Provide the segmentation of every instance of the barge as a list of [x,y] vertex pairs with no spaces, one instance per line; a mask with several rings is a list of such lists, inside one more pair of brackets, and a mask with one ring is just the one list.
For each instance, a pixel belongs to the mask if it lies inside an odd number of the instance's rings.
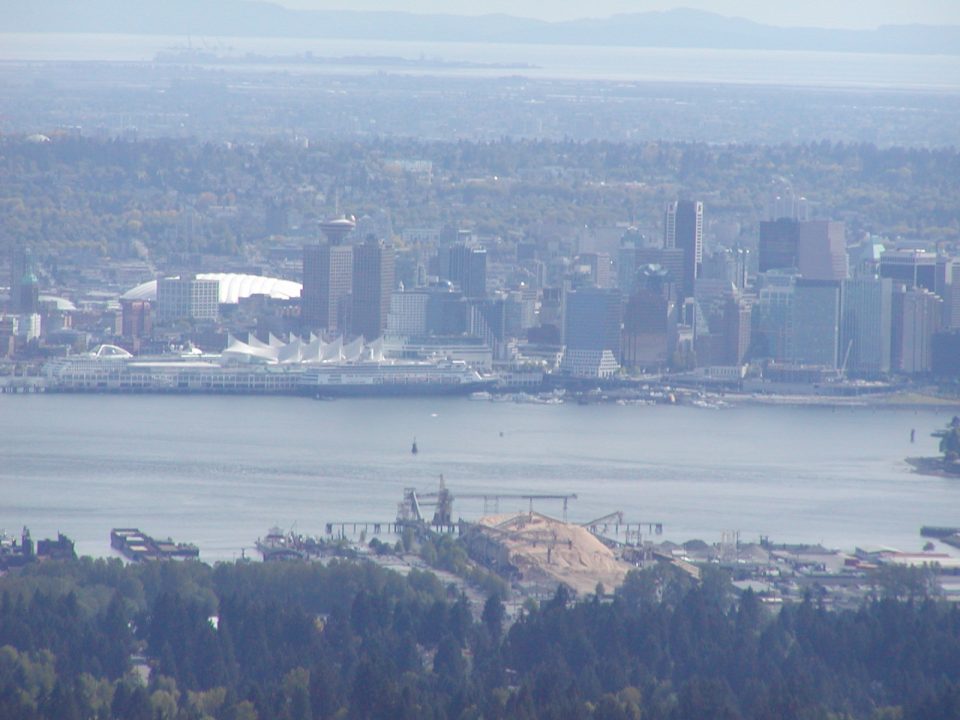
[[136,562],[149,560],[194,559],[199,558],[199,548],[195,545],[187,543],[175,543],[172,539],[160,540],[155,539],[136,528],[113,528],[110,534],[111,546],[130,560]]

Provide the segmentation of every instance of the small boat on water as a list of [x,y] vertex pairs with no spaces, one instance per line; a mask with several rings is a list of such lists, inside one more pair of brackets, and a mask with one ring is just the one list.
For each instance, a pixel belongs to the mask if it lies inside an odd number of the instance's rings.
[[272,527],[264,538],[258,538],[255,544],[264,561],[291,560],[307,559],[314,556],[319,556],[322,550],[320,543],[314,538],[295,534],[292,530],[286,533],[278,527]]

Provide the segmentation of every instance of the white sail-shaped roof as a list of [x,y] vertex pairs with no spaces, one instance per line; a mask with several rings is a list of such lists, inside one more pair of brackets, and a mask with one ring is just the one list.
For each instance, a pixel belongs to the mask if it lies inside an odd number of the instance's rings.
[[362,336],[352,341],[343,347],[342,354],[342,359],[349,362],[356,362],[360,359],[364,349],[364,341]]
[[304,345],[300,338],[295,338],[292,342],[278,347],[278,354],[277,358],[279,362],[284,364],[299,363],[304,359],[302,353]]
[[302,352],[302,362],[317,363],[322,361],[323,348],[324,344],[321,339],[312,334],[310,341],[303,349]]
[[342,337],[338,337],[333,341],[325,345],[322,352],[321,361],[324,362],[339,362],[342,358],[342,350],[343,346]]
[[272,363],[277,361],[277,349],[266,346],[259,347],[234,339],[234,342],[229,345],[222,353],[222,358],[230,360],[238,360],[246,362],[255,361]]
[[241,341],[229,333],[227,347],[222,353],[223,361],[248,362],[291,365],[309,363],[325,363],[334,364],[344,362],[384,362],[384,345],[382,337],[367,345],[361,336],[345,344],[341,335],[329,343],[311,333],[309,343],[294,334],[286,344],[271,334],[268,343],[261,342],[251,333],[246,342]]
[[248,338],[246,344],[252,347],[261,348],[267,348],[271,345],[262,342],[252,333],[248,333]]
[[383,344],[384,345],[382,336],[366,346],[369,353],[370,360],[378,362],[382,362],[384,358]]

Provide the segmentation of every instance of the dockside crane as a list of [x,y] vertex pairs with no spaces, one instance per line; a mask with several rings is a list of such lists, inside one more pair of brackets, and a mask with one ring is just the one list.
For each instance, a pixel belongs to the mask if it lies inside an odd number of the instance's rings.
[[616,511],[590,521],[581,525],[586,528],[596,537],[607,543],[614,542],[619,543],[619,540],[613,541],[605,536],[612,524],[614,538],[618,538],[622,528],[624,535],[624,544],[629,546],[631,536],[635,536],[639,545],[641,538],[641,531],[644,527],[650,535],[661,535],[663,531],[663,523],[653,521],[643,521],[625,522],[623,511]]

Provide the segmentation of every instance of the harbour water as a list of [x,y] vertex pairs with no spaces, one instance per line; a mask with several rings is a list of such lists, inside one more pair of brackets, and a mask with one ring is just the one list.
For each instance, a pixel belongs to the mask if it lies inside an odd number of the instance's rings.
[[367,62],[360,64],[265,65],[262,69],[272,72],[281,69],[291,72],[364,75],[379,72],[398,74],[492,77],[506,76],[553,79],[722,84],[749,84],[844,88],[917,90],[955,93],[960,90],[960,56],[791,51],[610,47],[573,45],[391,41],[332,39],[197,37],[149,35],[45,34],[0,33],[0,62],[150,62],[158,53],[190,47],[235,58],[246,54],[288,56],[310,53],[317,58],[365,57],[440,60],[450,63],[475,63],[486,67],[439,66],[428,63],[419,67],[378,66]]
[[[205,560],[226,560],[252,553],[253,542],[273,524],[307,534],[322,534],[326,522],[393,519],[405,486],[435,491],[440,474],[456,493],[577,493],[568,510],[571,521],[584,521],[621,509],[629,520],[663,522],[665,539],[718,541],[723,531],[738,531],[744,541],[817,542],[850,550],[859,545],[886,545],[909,551],[921,548],[920,525],[960,525],[960,480],[914,475],[903,458],[937,453],[931,432],[948,422],[951,412],[852,408],[741,406],[717,410],[673,406],[547,405],[471,401],[464,398],[318,401],[284,397],[64,395],[0,395],[0,527],[14,533],[27,524],[35,538],[67,533],[84,555],[110,556],[110,528],[137,526],[149,534],[198,544]],[[484,513],[483,500],[456,500],[454,514],[471,520]],[[561,504],[547,501],[534,505],[538,511],[560,516]],[[500,512],[526,509],[521,500],[501,500]],[[415,436],[420,453],[409,452]]]

